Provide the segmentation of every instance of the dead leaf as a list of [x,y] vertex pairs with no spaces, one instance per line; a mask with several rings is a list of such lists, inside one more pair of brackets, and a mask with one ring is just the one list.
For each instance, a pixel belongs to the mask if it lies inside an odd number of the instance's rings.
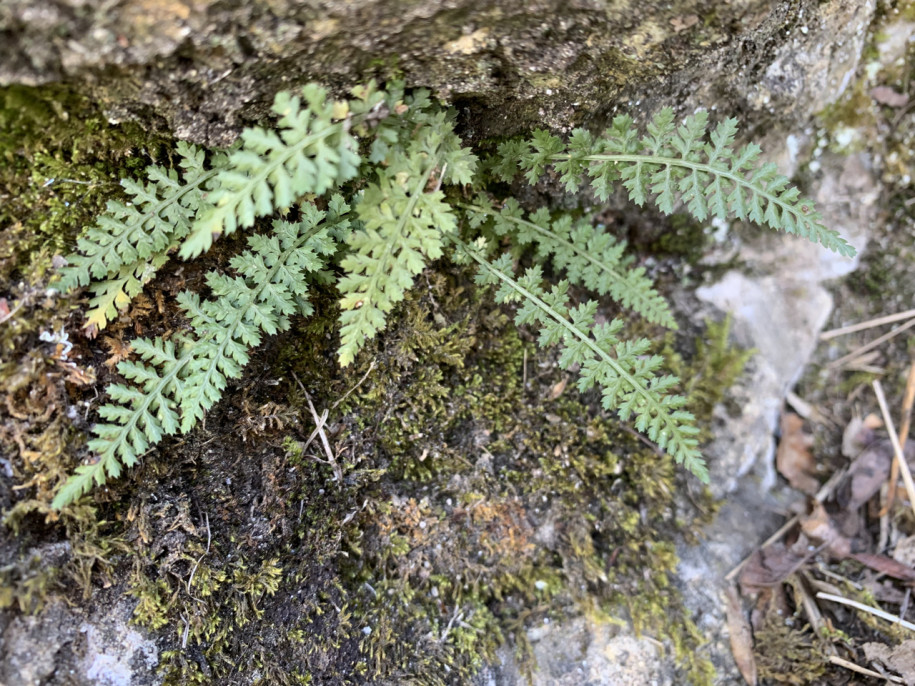
[[104,336],[101,340],[108,348],[109,352],[109,356],[103,363],[110,369],[114,369],[119,362],[129,358],[131,351],[131,347],[129,343],[125,343],[121,337]]
[[840,559],[847,557],[851,551],[851,543],[839,530],[836,524],[828,514],[823,504],[817,501],[813,501],[812,511],[800,518],[800,525],[802,532],[818,547],[823,545],[830,554]]
[[743,593],[749,593],[756,592],[777,585],[804,564],[808,556],[786,548],[783,544],[779,543],[758,550],[749,558],[740,573],[739,580]]
[[814,476],[816,469],[816,463],[809,449],[813,443],[813,437],[803,431],[804,419],[793,413],[783,413],[781,420],[781,439],[779,443],[776,458],[777,469],[788,481],[792,487],[809,495],[815,494],[819,488],[819,482]]
[[899,580],[911,582],[915,580],[915,569],[886,556],[867,553],[851,553],[849,557],[880,573],[894,578]]
[[886,86],[878,86],[870,90],[871,97],[876,101],[881,104],[896,108],[903,107],[908,103],[908,97],[904,94],[898,92],[893,88]]
[[736,591],[733,585],[729,585],[725,594],[725,610],[731,650],[735,661],[741,674],[749,686],[756,686],[758,682],[757,668],[753,651],[753,645],[752,632]]
[[695,25],[699,22],[699,18],[696,14],[692,14],[679,17],[675,17],[670,20],[670,23],[676,34],[688,29]]
[[883,643],[872,642],[863,644],[865,655],[869,661],[879,661],[887,668],[897,673],[903,680],[906,686],[915,686],[915,639],[903,640],[895,649]]
[[849,458],[854,458],[874,440],[875,429],[882,427],[882,420],[876,415],[872,413],[863,418],[856,414],[847,425],[843,433],[842,454]]
[[852,463],[843,482],[836,490],[836,499],[840,507],[847,510],[857,510],[879,491],[881,486],[888,479],[893,452],[892,446],[889,440],[884,439],[875,442],[868,446]]
[[548,395],[548,400],[555,400],[562,394],[566,387],[568,382],[568,377],[564,376],[561,380],[552,386]]

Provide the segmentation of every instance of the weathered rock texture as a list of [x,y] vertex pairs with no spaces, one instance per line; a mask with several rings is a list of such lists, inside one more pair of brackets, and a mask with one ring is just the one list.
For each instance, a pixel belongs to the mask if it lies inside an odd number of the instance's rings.
[[343,88],[372,77],[402,77],[410,86],[426,86],[462,108],[472,136],[512,133],[534,125],[565,126],[574,123],[600,123],[618,106],[650,110],[666,104],[705,104],[730,113],[773,112],[782,123],[801,118],[822,106],[848,83],[858,60],[863,32],[873,11],[873,1],[848,0],[773,2],[766,0],[648,2],[599,0],[482,3],[478,0],[319,2],[298,3],[275,0],[229,3],[206,0],[128,0],[116,3],[95,3],[82,0],[12,0],[0,6],[0,84],[70,83],[82,91],[90,89],[105,105],[113,118],[136,117],[199,143],[224,144],[231,140],[243,120],[259,116],[275,91],[313,79]]

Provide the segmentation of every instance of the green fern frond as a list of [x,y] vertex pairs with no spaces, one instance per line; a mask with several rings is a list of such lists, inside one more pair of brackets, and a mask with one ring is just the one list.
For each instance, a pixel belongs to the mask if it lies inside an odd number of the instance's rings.
[[100,415],[110,423],[97,424],[92,430],[97,436],[88,444],[98,461],[79,467],[54,498],[53,505],[57,509],[74,501],[94,485],[119,476],[122,464],[129,467],[166,435],[189,431],[222,394],[228,379],[238,378],[249,359],[248,350],[260,343],[263,332],[269,335],[288,328],[290,315],[312,313],[307,297],[308,275],[324,268],[328,256],[337,249],[330,231],[345,232],[347,205],[335,197],[327,214],[304,204],[300,222],[275,221],[272,235],[250,237],[248,250],[230,261],[236,277],[210,272],[206,277],[215,299],[201,301],[198,295],[187,290],[177,297],[190,320],[194,334],[179,337],[179,344],[142,338],[131,343],[143,362],[121,361],[117,369],[131,384],[113,384],[107,389],[112,402],[100,407]]
[[215,236],[232,234],[236,229],[251,227],[256,218],[287,208],[306,194],[324,194],[356,176],[361,161],[357,142],[350,132],[353,123],[349,117],[356,109],[361,124],[373,108],[384,101],[384,95],[372,89],[369,93],[360,90],[362,98],[351,101],[328,101],[326,89],[314,84],[309,84],[302,88],[300,96],[283,91],[276,95],[271,111],[280,117],[277,130],[254,127],[243,130],[240,147],[229,154],[227,166],[219,171],[216,190],[210,195],[211,208],[195,221],[192,232],[180,250],[181,258],[194,258],[209,249]]
[[148,166],[146,184],[125,178],[120,182],[131,199],[129,203],[109,201],[106,214],[77,242],[78,253],[67,257],[68,265],[60,270],[57,287],[65,291],[88,284],[93,295],[85,324],[101,330],[127,305],[168,259],[167,252],[189,232],[195,216],[205,204],[204,193],[216,174],[216,169],[206,170],[204,150],[184,142],[179,142],[176,147],[182,172],[156,165]]
[[543,347],[556,344],[564,346],[558,363],[564,370],[576,365],[580,367],[579,389],[585,391],[595,386],[602,388],[602,403],[605,409],[617,412],[624,422],[634,417],[633,425],[704,482],[709,482],[707,469],[699,451],[693,415],[682,409],[687,399],[670,393],[680,380],[673,376],[656,374],[663,361],[659,355],[645,356],[651,343],[644,338],[629,342],[618,337],[625,324],[618,318],[607,324],[595,324],[597,302],[589,301],[574,308],[569,305],[567,296],[568,282],[562,281],[548,292],[542,286],[542,272],[537,264],[516,280],[512,275],[511,257],[507,253],[493,262],[488,262],[480,245],[470,246],[459,241],[460,250],[479,265],[478,283],[498,286],[495,298],[502,303],[520,302],[515,319],[519,325],[535,324],[540,327],[539,344]]
[[544,131],[536,131],[519,160],[529,182],[535,183],[551,164],[569,191],[575,192],[586,177],[597,196],[606,202],[618,181],[626,188],[630,199],[640,206],[650,199],[665,213],[671,213],[679,200],[700,222],[711,216],[726,220],[737,218],[802,236],[844,256],[853,256],[856,250],[835,231],[826,228],[812,201],[803,197],[771,163],[761,164],[758,160],[761,149],[753,143],[737,150],[733,145],[738,122],[728,118],[708,134],[707,129],[708,114],[704,111],[688,116],[680,126],[675,125],[673,110],[665,107],[647,126],[647,132],[639,138],[630,116],[618,116],[604,137],[599,138],[582,129],[575,130],[567,143]]
[[341,346],[338,354],[341,366],[349,365],[364,343],[384,327],[387,315],[413,284],[413,278],[422,271],[428,261],[442,256],[443,237],[454,232],[457,219],[441,190],[427,190],[434,175],[438,173],[438,185],[442,180],[460,184],[469,182],[477,159],[461,146],[444,114],[440,113],[418,118],[422,128],[402,150],[393,149],[389,166],[379,172],[378,182],[369,185],[355,209],[364,227],[351,233],[347,242],[351,251],[341,262],[346,275],[337,282],[341,295]]
[[551,257],[555,268],[564,272],[570,283],[586,287],[601,295],[609,294],[617,301],[654,323],[673,329],[678,329],[667,302],[654,288],[643,267],[631,268],[624,254],[626,243],[616,240],[602,228],[594,227],[587,217],[574,221],[570,215],[564,214],[551,221],[550,212],[543,207],[525,219],[518,202],[509,197],[505,202],[501,211],[496,211],[484,200],[479,200],[477,204],[463,207],[471,212],[492,217],[494,230],[498,236],[510,235],[521,245],[535,243],[540,258]]

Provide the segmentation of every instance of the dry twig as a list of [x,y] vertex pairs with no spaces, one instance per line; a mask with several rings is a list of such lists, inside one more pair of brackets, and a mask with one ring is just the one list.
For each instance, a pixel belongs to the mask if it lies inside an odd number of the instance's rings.
[[912,476],[905,458],[891,417],[888,409],[885,396],[879,380],[875,380],[872,385],[876,394],[883,418],[895,453],[895,461],[898,461],[900,471],[902,475],[906,490],[913,512],[915,514],[915,482],[913,482]]
[[872,607],[859,602],[836,595],[822,592],[818,592],[816,597],[820,599],[827,600],[840,604],[848,606],[880,618],[891,623],[896,624],[911,631],[915,631],[915,625],[899,617],[886,612],[878,608]]
[[915,318],[912,318],[904,324],[894,329],[840,358],[829,363],[826,368],[834,369],[840,368],[847,365],[848,362],[855,360],[863,354],[869,351],[914,326],[915,326]]
[[831,330],[820,334],[820,340],[825,341],[843,335],[860,331],[879,326],[909,319],[915,317],[915,309],[903,312],[884,316],[856,324]]

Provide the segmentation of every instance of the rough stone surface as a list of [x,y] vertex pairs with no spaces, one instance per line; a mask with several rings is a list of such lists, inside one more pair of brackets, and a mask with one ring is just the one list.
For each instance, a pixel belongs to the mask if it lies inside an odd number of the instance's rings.
[[83,684],[97,686],[141,686],[162,683],[155,670],[158,660],[158,649],[153,641],[130,623],[136,601],[115,589],[86,608],[69,608],[62,602],[55,602],[36,615],[14,617],[0,632],[0,686],[38,686],[49,683]]
[[262,115],[274,91],[315,79],[341,89],[372,77],[402,77],[412,86],[427,86],[462,109],[470,137],[511,133],[535,125],[602,124],[619,105],[650,112],[666,104],[710,105],[761,124],[774,112],[782,122],[802,119],[843,89],[852,75],[875,2],[854,0],[772,2],[768,0],[607,2],[595,0],[483,3],[478,0],[318,2],[259,0],[240,4],[200,0],[128,0],[116,3],[92,3],[81,0],[12,0],[0,6],[0,84],[69,83],[105,102],[111,118],[135,117],[197,142],[226,145],[246,119]]

